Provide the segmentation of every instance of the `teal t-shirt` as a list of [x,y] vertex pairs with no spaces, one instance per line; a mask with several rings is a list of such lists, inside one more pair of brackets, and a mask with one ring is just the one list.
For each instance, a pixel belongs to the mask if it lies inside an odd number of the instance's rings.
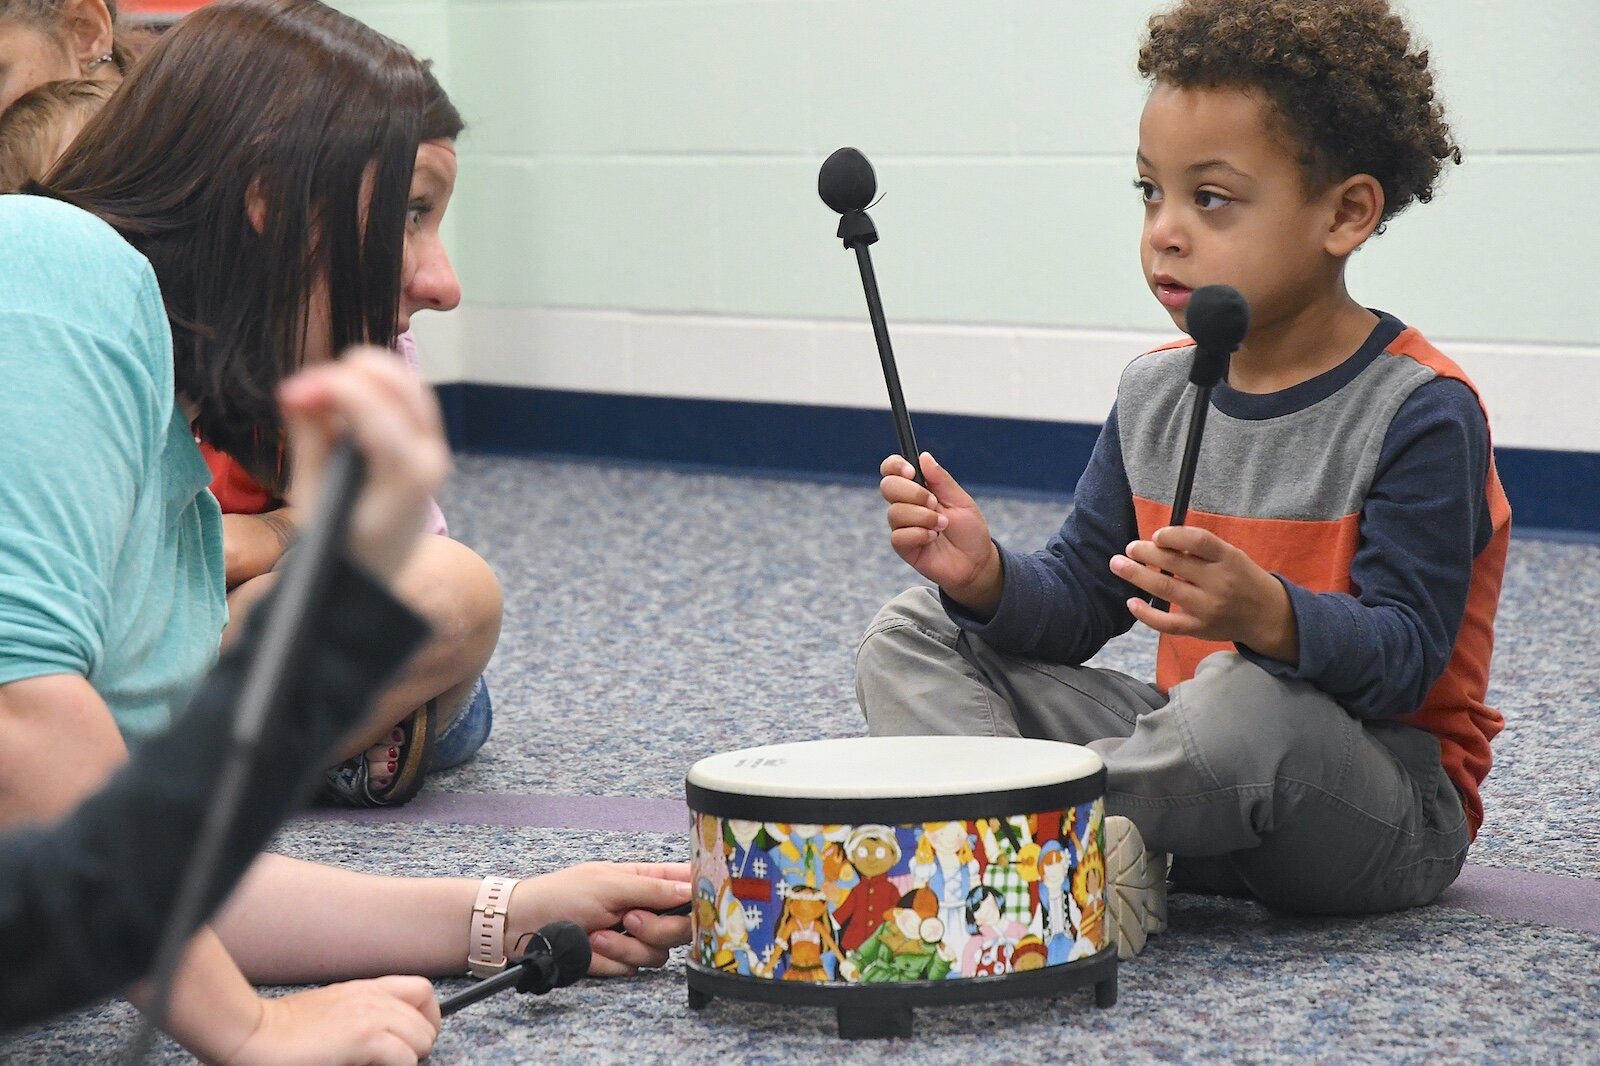
[[105,700],[129,742],[166,728],[174,710],[215,657],[226,614],[220,512],[208,490],[209,473],[175,398],[171,336],[151,264],[107,225],[86,212],[43,197],[0,195],[0,684],[45,675],[75,674],[86,678]]

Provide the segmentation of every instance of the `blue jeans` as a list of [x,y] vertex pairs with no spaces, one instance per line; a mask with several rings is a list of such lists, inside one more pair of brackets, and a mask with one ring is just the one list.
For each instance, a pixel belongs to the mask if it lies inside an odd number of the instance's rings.
[[435,740],[427,770],[431,772],[453,768],[470,760],[484,744],[491,732],[493,721],[492,702],[484,678],[480,675],[460,712]]

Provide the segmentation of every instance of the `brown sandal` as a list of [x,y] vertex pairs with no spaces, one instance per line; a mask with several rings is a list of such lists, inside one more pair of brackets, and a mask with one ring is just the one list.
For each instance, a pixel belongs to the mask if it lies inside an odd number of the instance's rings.
[[430,701],[396,726],[405,734],[397,746],[399,750],[395,775],[388,785],[376,789],[372,784],[366,753],[362,752],[328,769],[318,798],[328,804],[365,808],[403,805],[414,797],[422,786],[436,735],[437,701]]

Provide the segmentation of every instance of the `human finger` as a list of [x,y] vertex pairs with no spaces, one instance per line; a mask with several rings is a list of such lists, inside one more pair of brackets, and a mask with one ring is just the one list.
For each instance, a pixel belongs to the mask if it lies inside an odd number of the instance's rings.
[[886,457],[880,465],[880,474],[886,477],[896,477],[914,481],[916,471],[910,462],[903,456],[896,453]]
[[418,976],[390,975],[375,979],[376,983],[388,993],[415,1010],[437,1031],[442,1022],[442,1018],[434,985],[426,978]]
[[1180,551],[1162,548],[1149,540],[1132,541],[1124,550],[1125,557],[1142,566],[1177,575],[1187,580],[1193,580],[1200,569],[1208,565],[1207,561]]
[[606,895],[609,909],[618,914],[637,909],[656,911],[670,910],[687,902],[693,893],[687,875],[682,879],[624,870],[613,881]]
[[346,373],[327,375],[325,382],[333,406],[349,425],[351,433],[373,469],[384,468],[404,473],[430,491],[441,485],[448,470],[448,450],[436,426],[422,420],[371,365],[356,362],[348,364],[330,364],[326,370],[345,369]]
[[920,458],[921,467],[928,488],[933,494],[939,504],[945,507],[961,507],[976,508],[976,503],[949,472],[940,464],[930,452],[923,451]]
[[910,479],[899,475],[889,475],[884,477],[880,483],[880,494],[890,505],[900,503],[930,508],[937,508],[938,500],[929,490]]
[[645,943],[664,949],[687,943],[690,935],[690,920],[685,916],[669,916],[641,910],[633,910],[624,916],[622,925],[631,936]]
[[359,1058],[347,1061],[358,1062],[363,1066],[416,1066],[427,1049],[416,1050],[401,1036],[392,1031],[384,1031],[372,1035],[359,1052]]
[[590,939],[596,962],[602,958],[618,966],[632,970],[660,967],[667,962],[668,950],[636,937],[608,930],[600,930],[591,934]]
[[920,505],[905,503],[892,503],[887,510],[887,520],[891,529],[898,529],[915,527],[933,530],[943,530],[949,523],[948,516]]
[[393,353],[370,346],[358,346],[347,351],[340,361],[367,377],[391,396],[421,432],[442,432],[443,416],[435,392],[421,377],[394,357]]
[[621,865],[624,870],[639,876],[671,881],[689,882],[692,876],[692,868],[689,862],[656,863],[644,863],[636,862]]
[[1110,569],[1119,577],[1154,597],[1182,607],[1190,607],[1189,599],[1194,594],[1195,586],[1177,576],[1143,565],[1124,555],[1115,555],[1110,562]]
[[1170,551],[1183,553],[1210,562],[1221,561],[1228,547],[1227,543],[1208,530],[1194,526],[1166,526],[1155,531],[1150,539],[1157,547]]
[[1164,634],[1175,635],[1192,635],[1198,630],[1198,622],[1192,615],[1166,610],[1159,610],[1143,599],[1134,597],[1126,600],[1126,606],[1135,619],[1151,629]]

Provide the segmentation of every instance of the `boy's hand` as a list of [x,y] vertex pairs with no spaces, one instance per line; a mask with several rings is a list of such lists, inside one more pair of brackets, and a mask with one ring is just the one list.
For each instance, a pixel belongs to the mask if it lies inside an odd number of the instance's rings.
[[917,572],[937,584],[949,597],[981,616],[990,616],[999,605],[1004,574],[985,519],[974,501],[928,452],[922,452],[919,461],[928,488],[915,484],[913,466],[901,455],[891,455],[881,465],[880,493],[887,502],[891,544],[898,555]]
[[1127,606],[1136,619],[1163,633],[1244,644],[1262,655],[1290,663],[1298,662],[1298,633],[1288,595],[1281,583],[1237,548],[1207,530],[1190,526],[1168,526],[1155,531],[1152,540],[1129,543],[1125,554],[1112,557],[1109,568],[1118,576],[1179,610],[1159,611],[1141,598],[1130,598]]

